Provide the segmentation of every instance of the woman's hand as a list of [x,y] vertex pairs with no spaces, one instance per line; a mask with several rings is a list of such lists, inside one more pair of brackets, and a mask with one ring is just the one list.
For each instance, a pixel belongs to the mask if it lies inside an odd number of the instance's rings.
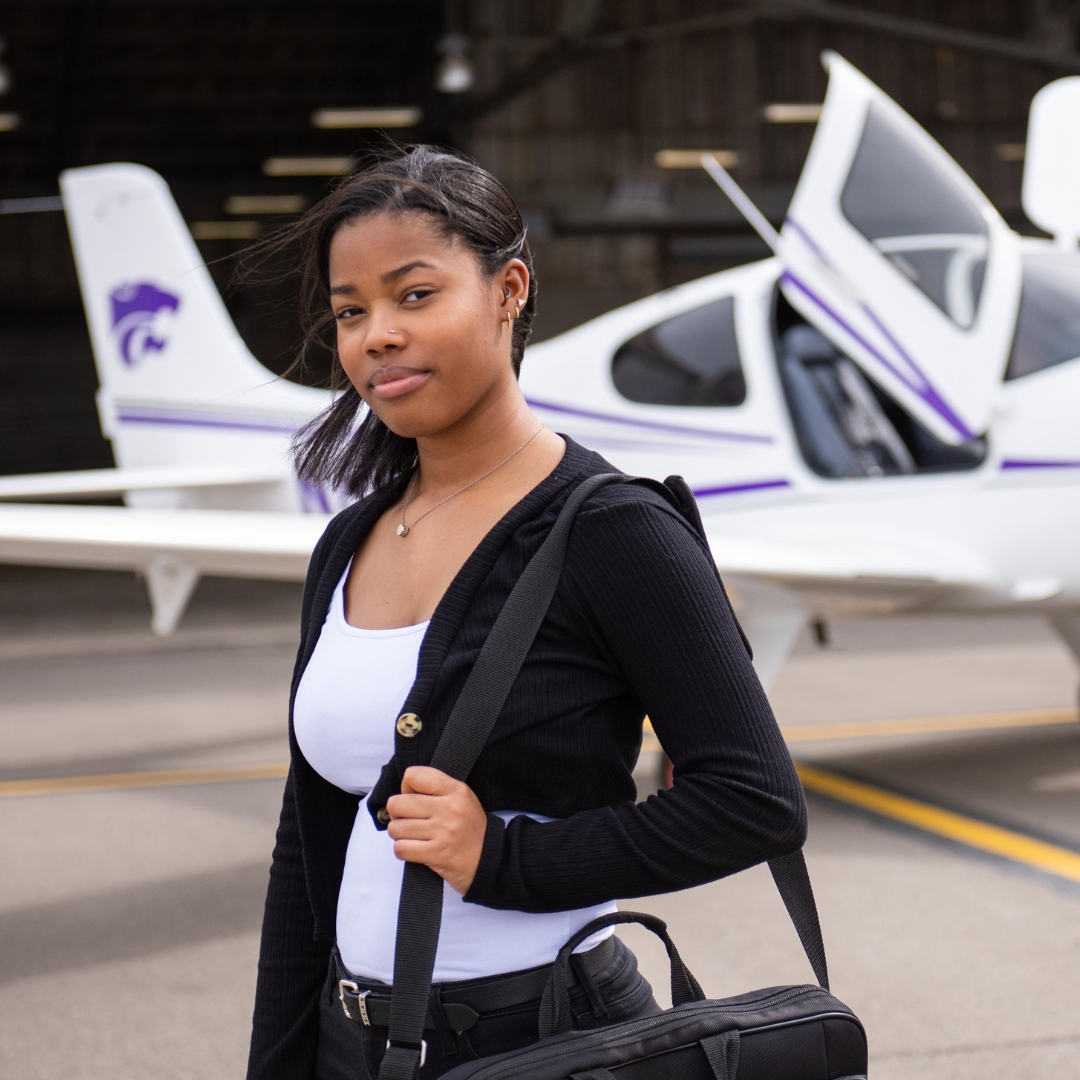
[[487,825],[487,816],[476,796],[468,786],[431,767],[415,766],[407,769],[402,777],[401,794],[389,798],[386,807],[391,819],[387,832],[394,841],[394,851],[397,859],[425,864],[442,877],[458,894],[465,895],[472,884],[479,863]]

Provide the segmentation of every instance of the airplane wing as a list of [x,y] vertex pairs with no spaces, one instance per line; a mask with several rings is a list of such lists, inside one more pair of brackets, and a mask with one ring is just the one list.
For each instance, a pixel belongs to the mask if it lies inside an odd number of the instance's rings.
[[162,636],[172,633],[200,576],[207,575],[303,581],[312,551],[330,515],[244,511],[180,510],[42,505],[0,506],[0,562],[35,565],[70,566],[139,571],[145,576],[153,609],[153,630]]
[[247,465],[207,466],[186,466],[119,468],[35,474],[0,476],[0,501],[38,501],[51,498],[78,499],[95,498],[135,491],[237,486],[280,483],[291,479],[285,466]]
[[[0,505],[0,562],[131,570],[144,574],[152,603],[154,632],[167,635],[175,628],[200,575],[303,581],[313,547],[329,519],[329,515],[241,511],[37,505]],[[765,685],[775,676],[809,613],[810,595],[819,609],[822,593],[856,611],[858,603],[909,606],[912,596],[983,584],[990,574],[967,552],[863,530],[788,531],[781,540],[711,524],[708,537],[718,568],[731,587],[743,623],[755,647],[759,672]]]
[[849,528],[786,533],[783,538],[711,528],[707,533],[713,556],[722,575],[747,575],[797,587],[819,584],[855,591],[890,585],[908,589],[978,587],[991,581],[990,572],[971,551],[943,543],[932,543],[924,537],[900,539],[870,530],[854,531]]
[[191,564],[202,574],[303,581],[311,552],[330,515],[239,511],[141,509],[120,507],[72,507],[34,504],[33,506],[0,506],[0,562],[141,570],[156,560],[169,559]]
[[[204,574],[303,581],[312,548],[329,519],[329,515],[240,511],[143,509],[118,507],[78,507],[38,504],[0,507],[0,562],[141,570],[162,557],[188,563]],[[786,584],[825,582],[851,586],[892,581],[912,586],[978,586],[990,578],[968,552],[927,545],[921,548],[873,535],[834,534],[796,535],[782,540],[712,529],[708,537],[718,567],[723,575],[753,576]]]

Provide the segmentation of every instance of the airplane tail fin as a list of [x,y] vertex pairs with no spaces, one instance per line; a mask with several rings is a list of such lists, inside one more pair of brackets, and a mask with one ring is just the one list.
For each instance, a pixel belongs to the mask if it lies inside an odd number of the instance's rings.
[[[221,441],[179,437],[183,425],[193,437],[201,424],[209,432],[290,430],[325,405],[324,394],[278,380],[253,357],[238,334],[165,181],[149,168],[131,164],[110,164],[64,171],[60,182],[99,378],[99,405],[104,433],[112,440],[119,466],[206,463],[221,463]],[[146,440],[145,425],[171,426],[172,440]]]

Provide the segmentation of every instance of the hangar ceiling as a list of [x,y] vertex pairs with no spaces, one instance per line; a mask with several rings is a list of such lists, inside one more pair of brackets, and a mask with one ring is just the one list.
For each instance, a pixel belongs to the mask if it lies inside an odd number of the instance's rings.
[[[1075,0],[309,0],[7,0],[0,9],[0,35],[10,88],[0,95],[0,472],[109,464],[92,407],[94,376],[62,213],[34,212],[24,199],[56,198],[58,171],[74,165],[132,159],[159,170],[168,180],[220,284],[228,286],[232,256],[258,231],[284,219],[251,196],[278,196],[278,210],[302,206],[326,191],[327,176],[267,175],[270,158],[346,158],[384,138],[376,129],[316,127],[312,114],[323,108],[413,107],[421,119],[388,133],[401,140],[430,140],[465,148],[501,177],[523,204],[535,245],[543,297],[538,330],[547,334],[657,288],[763,254],[759,243],[701,172],[657,168],[656,153],[663,149],[724,148],[738,156],[737,176],[772,218],[781,216],[813,133],[813,123],[771,123],[769,106],[821,102],[825,81],[817,55],[835,47],[884,87],[950,150],[1016,226],[1031,230],[1019,211],[1019,190],[1027,108],[1035,89],[1060,74],[1078,71]],[[296,330],[283,286],[231,292],[232,314],[256,355],[278,371],[287,365]],[[436,72],[450,58],[471,69],[472,87],[456,95],[437,90]]]
[[440,100],[429,79],[436,41],[441,29],[442,7],[438,0],[341,0],[329,3],[241,2],[237,0],[97,0],[93,2],[7,0],[0,14],[0,27],[13,84],[2,105],[21,114],[21,124],[4,143],[0,177],[5,193],[51,187],[60,169],[74,165],[135,158],[178,182],[218,182],[260,176],[263,159],[273,155],[350,153],[356,146],[356,132],[318,130],[311,125],[312,112],[323,105],[425,105],[426,120],[417,134],[439,134]]

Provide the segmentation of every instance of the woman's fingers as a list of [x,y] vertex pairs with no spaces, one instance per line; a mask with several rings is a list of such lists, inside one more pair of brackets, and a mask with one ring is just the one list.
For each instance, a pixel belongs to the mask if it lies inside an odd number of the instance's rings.
[[390,837],[395,840],[408,839],[429,841],[434,838],[438,830],[436,825],[429,818],[418,818],[403,817],[392,820],[388,826],[387,831]]
[[431,866],[431,858],[430,845],[427,841],[409,840],[397,840],[394,845],[394,853],[397,858],[402,861],[419,863]]
[[438,812],[438,797],[427,795],[403,794],[393,796],[387,801],[386,808],[392,819],[399,818],[430,818]]
[[446,795],[451,794],[465,785],[439,770],[426,766],[415,766],[407,768],[403,775],[401,785],[401,793],[406,794],[413,793],[427,795]]
[[460,894],[467,892],[478,867],[487,825],[486,813],[470,788],[439,770],[418,766],[407,769],[402,780],[401,793],[390,798],[385,806],[391,818],[388,830],[397,859],[425,864],[439,874]]

